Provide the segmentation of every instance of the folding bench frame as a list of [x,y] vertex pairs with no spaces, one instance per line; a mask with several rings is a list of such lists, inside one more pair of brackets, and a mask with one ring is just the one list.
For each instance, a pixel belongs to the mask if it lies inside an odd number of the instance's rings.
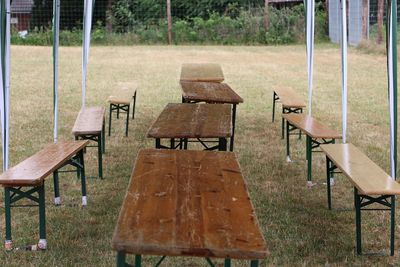
[[[112,117],[112,113],[115,112],[117,113],[117,119],[119,119],[119,114],[122,113],[126,113],[127,115],[126,120],[126,124],[125,135],[128,136],[129,124],[130,104],[132,103],[126,104],[118,104],[110,103],[109,114],[109,125],[108,134],[110,137],[111,133]],[[133,105],[132,106],[132,120],[133,120],[135,116],[135,112],[136,100],[137,92],[136,89],[132,98]]]
[[[218,141],[210,141],[208,140],[206,141],[199,138],[196,138],[197,141],[188,139],[189,138],[171,138],[170,141],[170,146],[163,145],[161,144],[161,140],[160,138],[156,138],[155,143],[155,148],[158,149],[182,149],[187,150],[188,146],[188,143],[192,142],[196,143],[200,143],[205,149],[204,150],[212,151],[211,150],[227,151],[227,139],[225,138],[218,138]],[[208,143],[217,143],[217,145],[213,146],[209,146]]]

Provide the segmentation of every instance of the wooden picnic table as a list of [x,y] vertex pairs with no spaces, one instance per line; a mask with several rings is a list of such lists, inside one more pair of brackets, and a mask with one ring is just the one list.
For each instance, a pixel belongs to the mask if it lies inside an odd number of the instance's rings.
[[306,134],[306,148],[307,170],[307,177],[308,185],[311,186],[312,184],[312,152],[316,152],[320,145],[325,144],[330,144],[335,143],[335,139],[341,139],[341,134],[335,130],[333,130],[323,124],[310,116],[302,114],[289,113],[291,114],[283,114],[282,116],[286,121],[286,149],[287,161],[291,162],[290,155],[290,138],[291,132],[297,129]]
[[182,103],[197,103],[201,102],[212,103],[228,104],[232,104],[232,134],[230,142],[230,151],[233,151],[234,145],[235,130],[236,120],[236,112],[238,104],[243,103],[243,99],[227,84],[223,83],[203,82],[181,82],[182,94]]
[[46,178],[53,172],[54,186],[55,204],[61,204],[60,197],[58,175],[59,169],[67,165],[71,165],[77,168],[77,175],[81,178],[82,196],[82,205],[87,205],[86,194],[86,185],[83,150],[87,146],[88,141],[62,141],[48,145],[40,151],[0,175],[0,183],[5,189],[5,197],[4,206],[5,210],[6,232],[5,250],[10,250],[13,248],[11,234],[11,207],[16,206],[15,203],[21,200],[28,199],[39,205],[39,221],[40,239],[38,244],[40,249],[46,249],[47,245],[46,239],[45,216],[45,206],[44,183]]
[[[90,140],[96,142],[97,144],[93,146],[98,148],[98,172],[101,179],[103,178],[102,159],[102,154],[105,153],[105,107],[86,107],[81,109],[77,117],[71,133],[75,136],[75,140]],[[89,146],[87,147],[93,147]]]
[[[231,109],[229,105],[221,104],[198,104],[176,103],[169,103],[164,109],[148,131],[147,137],[156,139],[156,148],[167,148],[174,149],[179,147],[187,149],[187,142],[193,142],[189,139],[196,139],[208,150],[218,149],[219,150],[226,150],[227,142],[227,138],[231,137]],[[169,139],[171,143],[169,147],[161,145],[161,139]],[[206,144],[217,141],[204,140],[203,139],[218,139],[218,145],[211,147]],[[178,141],[176,145],[176,138]]]
[[333,145],[322,145],[321,148],[326,155],[327,165],[327,189],[328,207],[330,210],[332,206],[331,197],[331,183],[334,173],[342,173],[347,177],[354,187],[354,198],[356,217],[356,235],[357,253],[361,254],[362,250],[361,245],[361,210],[371,210],[368,206],[373,205],[372,210],[390,210],[391,214],[390,254],[394,255],[395,223],[395,196],[400,194],[400,184],[397,182],[380,167],[365,155],[365,154],[352,144],[335,144]]
[[211,63],[184,63],[181,68],[181,72],[180,81],[199,82],[220,82],[224,81],[224,77],[222,69],[219,64]]
[[210,262],[210,258],[224,258],[226,266],[230,266],[230,259],[244,259],[253,261],[251,266],[258,266],[258,260],[265,258],[267,254],[266,244],[258,225],[256,216],[235,154],[230,152],[169,150],[146,149],[139,151],[115,230],[112,242],[113,249],[118,252],[118,266],[126,266],[126,254],[135,254],[135,267],[141,267],[141,255],[155,255],[164,256],[159,263],[167,256],[182,256],[205,257]]

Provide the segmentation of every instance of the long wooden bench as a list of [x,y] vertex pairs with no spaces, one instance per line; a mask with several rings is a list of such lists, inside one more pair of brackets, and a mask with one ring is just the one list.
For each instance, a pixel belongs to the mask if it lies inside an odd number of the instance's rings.
[[169,150],[144,149],[139,152],[136,161],[114,233],[112,241],[113,248],[117,253],[117,266],[129,266],[126,261],[126,254],[135,254],[135,267],[141,267],[142,255],[157,255],[161,257],[155,266],[159,266],[166,256],[205,257],[210,266],[217,266],[210,258],[220,258],[225,259],[224,266],[231,266],[231,259],[249,260],[252,267],[259,267],[259,260],[264,259],[268,253],[263,235],[258,225],[257,219],[235,154],[230,152]]
[[[58,170],[67,165],[71,165],[77,168],[78,177],[81,177],[82,203],[83,207],[87,205],[86,192],[86,185],[83,150],[87,145],[89,141],[71,141],[67,142],[60,142],[55,144],[51,144],[27,159],[3,173],[0,177],[0,183],[5,189],[5,227],[6,231],[5,246],[6,250],[10,250],[13,248],[11,232],[11,207],[18,206],[14,204],[23,199],[28,199],[39,205],[39,219],[40,239],[38,243],[39,249],[46,249],[47,245],[46,239],[45,216],[45,187],[44,183],[46,178],[53,172],[55,203],[57,205],[61,203],[59,190],[58,173],[63,171]],[[38,196],[35,196],[36,192]]]
[[181,68],[181,72],[180,81],[183,82],[224,82],[224,77],[222,69],[219,64],[211,63],[184,63]]
[[97,144],[93,146],[87,146],[90,147],[98,147],[98,173],[101,180],[103,177],[102,158],[102,154],[105,153],[105,109],[102,107],[87,107],[82,109],[81,109],[77,117],[71,133],[75,136],[75,140],[90,140],[96,142]]
[[[371,208],[366,208],[371,205],[378,205],[382,206],[379,210],[390,210],[391,214],[390,255],[394,255],[395,221],[395,196],[400,194],[400,184],[392,179],[389,175],[357,148],[351,144],[336,144],[334,145],[325,145],[321,146],[322,151],[326,154],[327,164],[327,191],[328,207],[330,210],[332,206],[331,197],[331,179],[334,173],[340,172],[348,178],[354,187],[354,198],[356,217],[356,235],[357,253],[362,254],[361,217],[361,210],[371,210]],[[377,210],[374,206],[372,210]]]
[[[272,122],[276,121],[275,120],[275,116],[276,102],[278,102],[279,101],[282,105],[282,114],[297,113],[303,113],[303,109],[307,106],[306,105],[303,99],[293,90],[289,88],[285,88],[279,87],[281,88],[275,88],[273,92],[273,103]],[[285,121],[283,117],[282,118],[282,139],[284,138],[285,126],[284,128],[285,122]]]
[[335,130],[329,128],[320,122],[310,116],[302,114],[297,114],[291,113],[289,114],[283,114],[282,116],[286,121],[286,151],[287,161],[290,162],[290,136],[292,132],[298,129],[306,134],[306,149],[307,171],[307,176],[308,186],[312,186],[312,152],[317,152],[320,145],[324,144],[328,144],[335,143],[335,140],[341,138],[341,134]]

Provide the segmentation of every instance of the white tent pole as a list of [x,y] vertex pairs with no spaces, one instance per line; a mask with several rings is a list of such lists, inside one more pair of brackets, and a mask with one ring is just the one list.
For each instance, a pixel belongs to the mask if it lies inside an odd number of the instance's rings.
[[342,133],[343,143],[347,143],[347,106],[348,84],[348,73],[347,46],[348,42],[347,37],[347,11],[346,0],[341,0],[341,48],[342,70]]
[[10,27],[11,21],[10,0],[6,0],[6,21],[5,44],[5,66],[3,66],[5,69],[5,77],[3,77],[5,82],[4,105],[4,113],[3,117],[5,121],[4,124],[3,138],[4,142],[3,144],[4,148],[3,157],[3,170],[6,171],[9,165],[9,115],[10,111],[9,107],[10,99],[10,56],[11,50],[10,52],[11,31]]
[[314,50],[314,33],[315,11],[315,0],[307,0],[307,23],[306,28],[307,26],[306,32],[307,38],[306,36],[307,42],[307,56],[308,78],[308,113],[311,117],[312,113],[312,105],[313,83],[313,72]]
[[84,108],[86,103],[86,91],[87,71],[87,67],[89,58],[90,40],[92,22],[93,8],[94,0],[85,0],[84,9],[84,20],[83,47],[82,68],[82,108]]
[[60,0],[55,0],[53,7],[53,93],[54,97],[53,101],[54,123],[54,128],[53,133],[54,143],[57,143],[58,139],[58,120],[59,116],[58,105],[58,98],[59,76],[59,39],[60,17]]

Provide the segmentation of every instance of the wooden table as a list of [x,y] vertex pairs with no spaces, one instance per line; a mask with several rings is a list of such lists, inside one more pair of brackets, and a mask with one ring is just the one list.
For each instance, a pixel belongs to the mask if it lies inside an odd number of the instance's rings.
[[290,162],[290,136],[292,131],[298,129],[306,134],[306,148],[307,170],[307,177],[308,185],[311,186],[312,184],[312,152],[316,152],[320,145],[325,144],[330,144],[335,143],[335,140],[341,138],[341,134],[338,132],[329,128],[315,119],[310,116],[305,115],[301,114],[289,113],[291,114],[283,114],[282,116],[286,121],[286,149],[287,161]]
[[55,144],[51,144],[27,159],[15,166],[9,169],[0,176],[0,183],[5,189],[5,199],[4,203],[5,211],[5,222],[6,236],[5,247],[7,251],[13,249],[11,234],[11,207],[14,207],[16,202],[27,199],[39,205],[39,221],[40,239],[38,243],[40,249],[46,249],[47,245],[46,238],[45,215],[45,206],[44,183],[46,178],[52,173],[54,181],[55,205],[61,204],[59,189],[58,173],[60,168],[67,165],[71,165],[77,168],[77,175],[81,178],[82,200],[82,205],[86,206],[87,202],[86,197],[86,185],[83,150],[87,145],[89,141],[70,141],[60,142]]
[[[282,114],[297,113],[303,113],[303,109],[307,106],[306,105],[303,99],[293,90],[289,88],[285,88],[279,87],[281,88],[275,88],[273,94],[273,103],[272,122],[274,122],[275,118],[275,111],[276,101],[280,101],[282,105]],[[282,140],[284,137],[285,121],[283,117],[282,118]]]
[[[327,165],[327,182],[328,208],[331,209],[331,179],[334,173],[343,173],[350,181],[354,187],[354,198],[356,217],[356,235],[357,253],[361,254],[362,251],[361,244],[362,239],[361,234],[361,210],[389,210],[391,213],[390,255],[394,255],[395,223],[395,196],[400,194],[400,184],[392,179],[389,175],[357,148],[351,144],[336,144],[334,145],[322,145],[321,148],[326,155]],[[374,207],[366,208],[371,205]]]
[[265,258],[267,254],[266,245],[255,215],[238,162],[234,153],[230,152],[167,150],[146,149],[139,152],[115,230],[112,242],[113,249],[118,252],[118,266],[126,266],[125,254],[136,254],[135,267],[141,267],[141,255],[178,256],[189,256],[211,258],[225,258],[225,266],[230,266],[230,259],[244,259],[251,260],[251,266],[258,266],[258,260]]
[[96,142],[97,144],[93,146],[87,146],[90,147],[98,147],[98,172],[101,179],[103,178],[102,159],[102,154],[105,153],[105,107],[86,107],[81,109],[77,117],[71,133],[75,136],[75,140],[90,140]]
[[[231,137],[231,106],[223,104],[201,104],[171,103],[166,106],[157,119],[150,128],[146,137],[155,138],[156,142],[156,148],[166,148],[171,149],[182,148],[187,149],[188,143],[189,142],[200,142],[206,150],[215,150],[213,149],[223,150],[227,150],[227,138]],[[161,145],[161,139],[170,139],[170,146]],[[209,146],[210,143],[215,143],[216,141],[203,139],[218,139],[218,144],[214,146]],[[193,141],[194,139],[198,141]]]
[[233,151],[234,146],[234,142],[236,119],[236,112],[238,104],[243,103],[243,99],[227,84],[223,83],[203,82],[181,82],[182,94],[182,103],[196,103],[203,102],[207,103],[232,104],[232,134],[230,142],[230,151]]
[[211,63],[184,63],[181,68],[181,72],[180,81],[199,82],[223,82],[224,78],[223,72],[221,67],[219,64]]

